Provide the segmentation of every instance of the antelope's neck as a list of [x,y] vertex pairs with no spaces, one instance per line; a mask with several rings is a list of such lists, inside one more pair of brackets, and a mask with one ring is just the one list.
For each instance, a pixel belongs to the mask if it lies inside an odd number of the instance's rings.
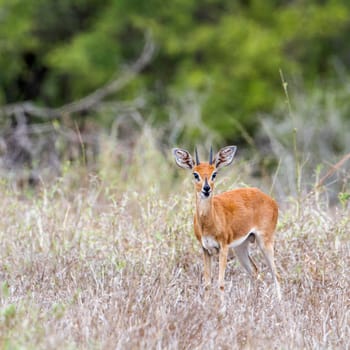
[[202,226],[209,227],[213,227],[214,225],[214,211],[213,200],[212,195],[210,198],[206,199],[196,197],[196,213],[198,221],[201,227]]

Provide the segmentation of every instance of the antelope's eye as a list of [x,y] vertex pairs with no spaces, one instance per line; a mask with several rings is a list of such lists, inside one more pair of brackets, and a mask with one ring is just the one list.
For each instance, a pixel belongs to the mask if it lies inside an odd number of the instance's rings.
[[199,181],[200,179],[199,174],[197,173],[193,173],[193,175],[196,181]]
[[217,174],[218,173],[214,172],[211,177],[212,181],[215,180]]

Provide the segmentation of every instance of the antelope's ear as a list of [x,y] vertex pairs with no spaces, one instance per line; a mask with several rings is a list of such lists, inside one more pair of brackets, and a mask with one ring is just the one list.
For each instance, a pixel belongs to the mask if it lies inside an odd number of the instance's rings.
[[216,154],[214,161],[216,169],[219,169],[225,166],[227,166],[231,164],[234,158],[237,148],[236,146],[227,146],[223,148]]
[[178,166],[185,169],[192,169],[194,165],[194,162],[191,156],[188,151],[184,150],[185,149],[174,148],[173,150],[173,154],[175,158],[175,160]]

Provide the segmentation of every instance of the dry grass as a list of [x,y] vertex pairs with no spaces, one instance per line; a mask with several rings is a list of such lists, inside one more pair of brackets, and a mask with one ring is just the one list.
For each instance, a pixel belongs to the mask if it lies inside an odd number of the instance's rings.
[[350,249],[349,238],[350,220],[349,213],[345,208],[327,209],[321,201],[310,198],[302,203],[301,216],[297,218],[294,203],[287,203],[281,213],[276,241],[276,263],[281,276],[283,299],[279,304],[275,299],[271,277],[257,250],[253,246],[262,274],[262,280],[253,286],[233,256],[229,264],[224,301],[214,288],[205,294],[201,285],[202,267],[201,252],[192,232],[193,197],[190,182],[174,185],[174,176],[165,160],[161,159],[142,168],[135,165],[130,178],[122,182],[115,171],[106,169],[98,175],[88,175],[70,170],[53,184],[44,184],[37,193],[18,193],[5,183],[1,183],[0,222],[0,348],[7,349],[243,349],[270,348],[289,349],[312,348],[349,349],[350,325]]

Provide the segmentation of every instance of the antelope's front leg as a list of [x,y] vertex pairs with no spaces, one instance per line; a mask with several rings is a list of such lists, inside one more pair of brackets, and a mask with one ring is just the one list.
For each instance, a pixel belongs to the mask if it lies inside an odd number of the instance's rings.
[[208,251],[208,250],[203,247],[203,252],[204,270],[204,279],[205,287],[209,287],[211,284],[211,256]]
[[226,245],[222,245],[220,249],[219,256],[219,277],[218,281],[220,290],[224,291],[224,280],[226,267],[227,261],[228,250],[228,246]]

